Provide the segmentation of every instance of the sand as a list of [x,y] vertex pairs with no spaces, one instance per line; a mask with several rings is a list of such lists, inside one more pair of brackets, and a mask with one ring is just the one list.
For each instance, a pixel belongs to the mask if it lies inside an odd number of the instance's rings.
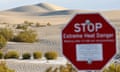
[[[13,28],[12,26],[16,24],[23,24],[24,20],[25,21],[33,22],[34,24],[38,22],[43,25],[45,25],[49,22],[51,25],[52,26],[40,27],[32,27],[32,29],[36,30],[38,35],[38,38],[39,42],[33,43],[24,43],[8,42],[5,52],[13,50],[18,51],[22,56],[22,53],[26,52],[33,53],[35,51],[42,51],[44,53],[48,51],[54,51],[58,52],[59,56],[64,56],[62,55],[61,40],[60,42],[61,36],[61,31],[64,27],[71,19],[76,13],[81,13],[98,12],[98,11],[80,10],[69,10],[65,8],[58,6],[47,3],[41,3],[39,4],[26,6],[18,7],[16,8],[3,11],[0,12],[0,27],[5,27],[9,25]],[[8,59],[7,63],[9,66],[9,67],[18,70],[15,72],[44,72],[43,70],[51,66],[56,66],[59,64],[43,64],[35,63],[35,64],[27,62],[22,63],[18,61],[11,60],[9,61]],[[119,47],[120,31],[120,10],[114,10],[110,11],[99,11],[99,13],[100,13],[107,18],[116,29],[117,31],[118,49],[120,46]],[[23,68],[24,67],[26,68]]]

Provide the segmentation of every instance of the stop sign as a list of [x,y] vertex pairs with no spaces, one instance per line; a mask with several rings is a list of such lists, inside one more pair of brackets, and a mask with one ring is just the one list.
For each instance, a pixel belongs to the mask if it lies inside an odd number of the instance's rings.
[[107,20],[102,16],[98,13],[90,13],[86,14],[78,14],[73,17],[73,18],[62,31],[62,44],[63,54],[77,69],[82,70],[98,70],[102,69],[105,65],[116,53],[116,35],[115,30]]

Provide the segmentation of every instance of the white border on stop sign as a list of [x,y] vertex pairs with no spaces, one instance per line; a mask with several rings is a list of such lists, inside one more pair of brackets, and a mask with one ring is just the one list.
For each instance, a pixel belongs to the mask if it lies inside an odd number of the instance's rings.
[[76,15],[83,14],[99,14],[105,21],[109,23],[112,28],[114,28],[115,32],[116,44],[116,52],[112,58],[105,64],[106,65],[102,67],[100,71],[101,71],[105,68],[103,67],[107,67],[105,66],[108,65],[109,61],[110,62],[115,58],[116,54],[120,53],[119,52],[118,49],[119,51],[118,46],[118,42],[117,37],[118,39],[117,32],[115,25],[114,27],[113,24],[111,24],[110,20],[107,20],[110,18],[106,19],[108,18],[101,13],[103,12],[89,12],[81,13],[83,12],[79,13],[74,13],[74,15],[69,16],[71,17],[67,23],[66,21],[66,24],[62,30],[61,31],[60,36],[61,34],[60,39],[60,48],[62,49],[60,49],[62,52],[63,57],[67,59],[69,63],[71,63],[75,69],[79,71],[79,72],[82,71],[99,71],[97,69],[95,70],[80,70],[74,65],[72,63],[63,53],[63,49],[62,46],[63,48],[62,41],[62,33],[63,31],[68,25],[71,21],[72,20],[73,20]]

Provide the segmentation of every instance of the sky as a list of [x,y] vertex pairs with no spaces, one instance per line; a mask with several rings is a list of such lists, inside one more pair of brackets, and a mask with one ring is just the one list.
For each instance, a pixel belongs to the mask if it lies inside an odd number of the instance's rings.
[[115,10],[120,9],[120,0],[1,0],[0,3],[0,10],[4,10],[17,7],[21,6],[34,4],[47,2],[48,3],[49,3],[60,6],[70,9],[78,9],[82,10],[80,9],[85,10]]

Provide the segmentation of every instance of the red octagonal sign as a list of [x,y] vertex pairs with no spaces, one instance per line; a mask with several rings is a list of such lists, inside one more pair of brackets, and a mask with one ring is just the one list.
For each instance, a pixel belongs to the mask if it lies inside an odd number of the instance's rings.
[[78,69],[81,70],[98,70],[102,69],[105,65],[116,53],[116,35],[115,30],[107,20],[99,14],[97,13],[92,13],[88,14],[78,14],[74,17],[73,18],[63,30],[62,33],[62,44],[63,52],[64,56]]

